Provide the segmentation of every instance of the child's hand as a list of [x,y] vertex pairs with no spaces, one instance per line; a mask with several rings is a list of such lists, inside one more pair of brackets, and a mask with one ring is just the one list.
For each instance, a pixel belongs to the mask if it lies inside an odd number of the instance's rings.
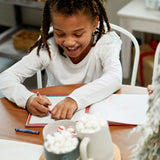
[[149,95],[153,93],[152,85],[148,85],[147,88]]
[[51,112],[51,117],[55,119],[68,119],[72,118],[72,117],[74,113],[77,109],[78,107],[76,101],[71,98],[67,97],[65,99],[60,102],[55,106]]
[[48,106],[52,104],[51,103],[47,97],[45,96],[40,95],[38,96],[34,96],[34,95],[30,97],[27,102],[26,107],[28,111],[29,112],[34,115],[41,116],[46,116],[50,110],[49,110]]

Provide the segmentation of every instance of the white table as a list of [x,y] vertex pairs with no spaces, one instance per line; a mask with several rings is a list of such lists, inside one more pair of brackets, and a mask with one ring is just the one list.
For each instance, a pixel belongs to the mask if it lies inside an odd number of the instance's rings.
[[[117,13],[120,19],[120,26],[126,29],[132,33],[134,31],[147,32],[155,34],[160,34],[160,11],[147,9],[145,6],[145,0],[132,0],[132,1],[128,3],[128,4],[118,11],[118,13]],[[123,41],[122,48],[121,61],[122,59],[123,77],[126,78],[126,79],[130,77],[131,67],[131,41],[127,41],[129,40],[123,35],[121,35],[122,41]]]

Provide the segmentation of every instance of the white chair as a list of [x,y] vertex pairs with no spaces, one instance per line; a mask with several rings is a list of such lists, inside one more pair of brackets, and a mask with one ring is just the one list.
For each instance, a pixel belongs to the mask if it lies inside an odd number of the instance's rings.
[[43,85],[42,80],[42,75],[40,69],[37,73],[37,88],[42,88],[43,87],[42,83]]
[[[136,81],[137,73],[138,68],[139,60],[140,51],[138,42],[134,36],[132,35],[134,34],[132,34],[125,29],[121,27],[114,24],[110,24],[112,29],[113,30],[114,30],[120,33],[120,34],[124,34],[125,35],[129,38],[130,38],[134,45],[135,49],[135,55],[133,67],[131,78],[131,83],[129,84],[134,85],[135,85]],[[38,88],[42,88],[42,78],[41,71],[38,71],[37,74],[37,86]]]
[[160,42],[159,42],[155,52],[154,63],[153,69],[152,82],[153,84],[154,78],[155,78],[158,67],[158,65],[160,61],[160,56],[159,58],[160,50]]
[[[129,38],[130,38],[135,48],[135,54],[133,66],[131,78],[131,82],[130,83],[131,85],[135,85],[137,76],[138,66],[139,62],[140,50],[138,42],[135,37],[134,37],[132,33],[131,33],[125,29],[121,27],[114,24],[110,24],[110,25],[112,29],[113,30],[114,30],[120,33],[120,34],[124,34],[125,35]],[[128,54],[130,53],[125,53]]]

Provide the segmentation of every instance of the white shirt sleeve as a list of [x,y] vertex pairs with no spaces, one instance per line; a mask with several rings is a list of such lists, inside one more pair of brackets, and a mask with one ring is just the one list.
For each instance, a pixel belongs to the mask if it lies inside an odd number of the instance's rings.
[[47,64],[47,60],[48,62],[49,58],[47,59],[48,56],[46,56],[45,60],[42,61],[42,57],[44,58],[43,54],[42,56],[37,56],[36,51],[38,50],[34,49],[30,54],[25,56],[19,61],[15,64],[0,74],[0,89],[2,93],[6,98],[15,103],[19,106],[23,108],[25,108],[26,103],[28,99],[33,93],[31,92],[22,84],[27,77],[30,77],[34,75],[37,71],[38,70],[43,69]]
[[70,97],[76,101],[78,105],[78,110],[82,109],[107,97],[116,91],[121,88],[122,80],[122,71],[121,64],[119,58],[119,56],[121,48],[121,41],[119,38],[111,42],[107,43],[99,46],[97,47],[100,47],[100,53],[96,53],[99,54],[103,68],[103,73],[101,77],[73,91],[69,96]]

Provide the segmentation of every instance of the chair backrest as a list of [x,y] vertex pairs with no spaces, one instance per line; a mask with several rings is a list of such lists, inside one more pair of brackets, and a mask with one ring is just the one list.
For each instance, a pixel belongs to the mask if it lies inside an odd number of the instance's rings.
[[[130,38],[130,39],[133,43],[135,48],[135,54],[133,68],[131,78],[131,83],[129,84],[134,85],[135,85],[136,81],[138,67],[139,61],[139,57],[140,53],[138,41],[136,39],[133,35],[134,34],[132,34],[125,29],[121,27],[114,24],[110,24],[112,29],[113,30],[114,30],[120,33],[121,34],[123,34]],[[41,71],[38,71],[37,74],[37,86],[38,88],[42,88],[42,78]]]
[[43,87],[42,83],[43,85],[42,80],[42,75],[40,70],[38,71],[37,72],[37,88],[42,88]]
[[[131,33],[125,29],[121,27],[114,24],[110,24],[112,29],[113,30],[114,30],[120,33],[121,34],[123,34],[129,38],[133,44],[135,48],[135,53],[133,67],[132,71],[131,80],[130,84],[133,85],[137,84],[136,83],[137,74],[139,61],[140,51],[140,50],[138,42],[132,33]],[[130,53],[125,53],[128,54]]]
[[155,78],[158,67],[159,62],[160,64],[160,56],[159,58],[160,51],[160,42],[159,42],[155,52],[154,63],[153,69],[152,82],[153,84],[154,78]]

